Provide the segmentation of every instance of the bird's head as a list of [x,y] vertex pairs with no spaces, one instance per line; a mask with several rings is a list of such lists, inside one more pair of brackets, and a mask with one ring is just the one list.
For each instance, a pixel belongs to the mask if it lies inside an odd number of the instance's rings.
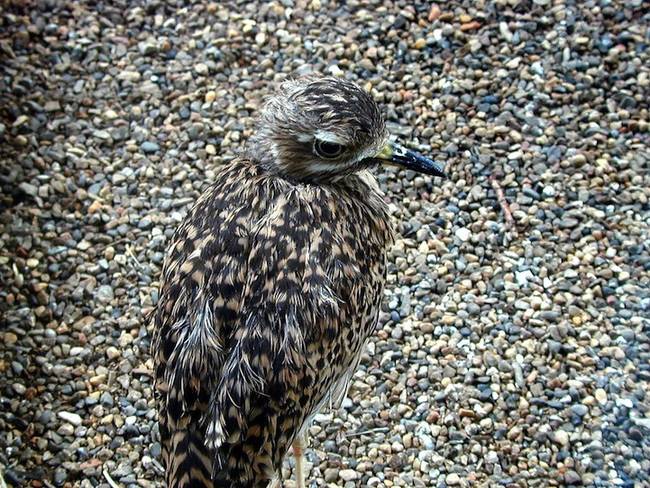
[[442,165],[389,141],[384,116],[371,95],[352,82],[332,77],[306,78],[288,81],[281,84],[279,91],[266,102],[260,116],[258,130],[252,141],[266,156],[266,163],[281,174],[301,181],[323,181],[336,179],[380,163],[395,164],[424,173],[443,177]]

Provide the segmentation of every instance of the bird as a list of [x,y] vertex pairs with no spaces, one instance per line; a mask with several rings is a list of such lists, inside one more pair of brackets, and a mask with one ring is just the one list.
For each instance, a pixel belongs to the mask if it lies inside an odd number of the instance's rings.
[[305,488],[303,461],[307,430],[313,417],[322,409],[340,405],[365,345],[377,326],[385,279],[387,251],[395,239],[386,200],[371,170],[384,163],[443,178],[444,165],[389,140],[384,113],[371,94],[350,80],[334,77],[310,76],[283,81],[261,107],[254,130],[238,157],[221,166],[174,233],[166,254],[159,286],[159,299],[152,314],[153,334],[151,350],[153,360],[160,435],[167,485],[171,488],[261,488],[279,486],[283,459],[292,447],[296,462],[296,487]]

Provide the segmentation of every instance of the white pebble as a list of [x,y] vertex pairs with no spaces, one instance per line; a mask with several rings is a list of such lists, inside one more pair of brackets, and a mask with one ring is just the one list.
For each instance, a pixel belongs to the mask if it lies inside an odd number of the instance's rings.
[[468,229],[463,227],[458,229],[455,232],[455,236],[461,240],[461,241],[466,242],[471,236],[471,231]]
[[447,475],[445,480],[448,485],[453,486],[459,485],[461,482],[460,476],[455,473],[451,473]]
[[359,475],[355,470],[349,469],[344,469],[339,472],[339,476],[345,481],[353,481],[357,479],[358,479]]
[[61,411],[62,412],[58,412],[58,416],[63,420],[75,426],[80,426],[82,423],[82,417],[77,414],[71,412]]
[[563,430],[559,429],[558,430],[552,433],[551,436],[552,440],[556,443],[560,445],[565,446],[569,444],[569,436],[567,432]]

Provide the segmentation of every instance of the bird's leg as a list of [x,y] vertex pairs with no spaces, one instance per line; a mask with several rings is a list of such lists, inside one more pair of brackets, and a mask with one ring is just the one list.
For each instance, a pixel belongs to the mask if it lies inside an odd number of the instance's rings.
[[305,437],[300,433],[292,443],[294,457],[295,461],[296,481],[296,488],[305,488],[305,480],[303,468],[304,460],[304,452],[306,441]]

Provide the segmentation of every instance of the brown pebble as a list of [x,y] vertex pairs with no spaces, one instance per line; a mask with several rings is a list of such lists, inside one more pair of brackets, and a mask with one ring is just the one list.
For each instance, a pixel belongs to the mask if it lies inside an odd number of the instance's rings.
[[436,411],[431,411],[428,415],[426,419],[427,422],[431,424],[432,423],[437,423],[440,417],[439,413]]
[[17,339],[17,335],[11,332],[6,332],[4,335],[4,341],[6,345],[12,345],[16,343],[18,338]]
[[459,408],[459,416],[462,418],[468,417],[469,418],[475,418],[476,416],[475,412],[473,410],[461,408],[460,410]]
[[433,4],[429,12],[428,18],[429,22],[432,22],[439,18],[441,14],[441,11],[437,4]]
[[423,38],[419,38],[421,39],[417,39],[413,45],[414,48],[419,50],[420,49],[424,48],[426,45],[426,40]]
[[481,25],[478,21],[470,21],[472,22],[465,23],[461,25],[460,30],[464,32],[480,29]]
[[88,213],[91,214],[98,212],[102,207],[102,203],[98,200],[94,200],[88,208]]

